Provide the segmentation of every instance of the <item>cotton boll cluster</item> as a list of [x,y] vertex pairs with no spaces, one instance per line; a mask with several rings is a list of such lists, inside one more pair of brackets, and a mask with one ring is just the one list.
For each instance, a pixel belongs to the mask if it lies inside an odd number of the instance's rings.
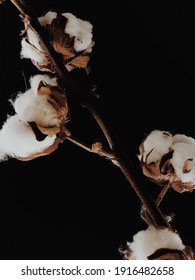
[[[46,31],[48,33],[48,37],[54,49],[61,57],[63,63],[69,72],[70,71],[76,68],[83,68],[89,71],[88,65],[90,58],[90,53],[92,52],[92,48],[94,44],[93,37],[92,33],[93,27],[91,23],[85,20],[78,18],[70,13],[66,13],[58,14],[55,12],[50,11],[46,14],[38,18],[41,25]],[[32,62],[39,70],[49,72],[55,73],[55,70],[50,62],[49,58],[42,44],[37,35],[29,25],[29,23],[25,22],[25,31],[22,38],[21,43],[21,53],[20,51],[21,58],[26,58],[31,59]]]
[[134,260],[142,260],[157,259],[161,260],[165,259],[170,260],[179,259],[183,260],[190,259],[194,259],[195,255],[191,248],[191,247],[184,245],[179,235],[179,234],[168,228],[164,227],[159,227],[157,228],[153,226],[149,226],[146,230],[142,230],[133,236],[133,242],[127,242],[127,250],[123,252],[125,259]]
[[195,188],[195,140],[191,137],[181,134],[172,135],[170,132],[166,131],[154,130],[146,137],[139,147],[140,154],[138,156],[139,160],[140,160],[143,172],[152,181],[158,185],[162,185],[169,184],[172,188],[178,192],[190,191]]
[[63,141],[68,136],[70,136],[70,131],[66,128],[66,124],[69,119],[69,114],[66,96],[58,86],[56,78],[52,78],[47,75],[36,75],[30,78],[30,89],[23,93],[18,93],[15,98],[10,100],[15,110],[15,116],[9,116],[3,125],[0,131],[0,160],[2,161],[12,157],[22,160],[30,160],[37,157],[46,155],[52,152],[57,148],[59,143]]

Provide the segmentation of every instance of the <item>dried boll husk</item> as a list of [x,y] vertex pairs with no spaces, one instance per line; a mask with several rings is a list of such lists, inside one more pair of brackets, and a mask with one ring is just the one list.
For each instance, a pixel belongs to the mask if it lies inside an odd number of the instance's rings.
[[161,248],[155,251],[154,253],[147,257],[149,261],[150,260],[195,260],[195,254],[190,246],[185,246],[184,250],[171,249],[167,248]]

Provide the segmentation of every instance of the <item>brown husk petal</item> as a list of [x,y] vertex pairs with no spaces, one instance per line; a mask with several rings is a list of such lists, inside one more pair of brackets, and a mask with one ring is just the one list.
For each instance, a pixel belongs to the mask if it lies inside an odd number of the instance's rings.
[[50,25],[49,24],[45,27],[49,35],[50,41],[56,52],[60,54],[62,56],[62,60],[64,64],[68,71],[70,71],[76,68],[86,68],[87,70],[89,59],[90,61],[90,57],[89,53],[85,53],[84,51],[79,53],[77,53],[74,47],[75,36],[71,37],[69,36],[71,35],[64,33],[66,22],[67,24],[67,19],[63,16],[58,14],[57,18],[53,19]]
[[18,160],[25,161],[29,161],[41,156],[45,156],[50,154],[55,150],[57,149],[60,142],[62,142],[61,138],[59,137],[57,137],[52,145],[48,147],[42,151],[35,153],[29,155],[25,157],[20,157],[16,155],[15,156]]
[[184,250],[171,249],[167,248],[161,248],[155,251],[154,253],[147,257],[149,261],[150,260],[194,260],[195,258],[195,254],[190,246],[186,246]]
[[44,82],[40,82],[37,92],[38,95],[47,95],[48,97],[48,101],[54,109],[58,112],[58,116],[60,121],[60,125],[62,126],[66,124],[69,120],[69,108],[68,106],[66,94],[64,92],[60,87],[56,86],[52,86]]

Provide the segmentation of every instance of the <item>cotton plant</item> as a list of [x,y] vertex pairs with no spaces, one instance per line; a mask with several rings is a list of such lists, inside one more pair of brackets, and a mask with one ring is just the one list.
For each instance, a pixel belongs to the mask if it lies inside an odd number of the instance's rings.
[[13,98],[9,100],[15,111],[15,115],[8,116],[0,131],[0,160],[3,161],[12,157],[21,160],[31,160],[38,157],[47,155],[54,151],[62,141],[72,133],[65,127],[69,119],[69,110],[67,98],[62,89],[58,86],[57,79],[46,74],[38,74],[30,78],[30,88],[24,92],[20,92]]
[[[59,54],[64,65],[69,72],[76,68],[84,68],[89,74],[89,63],[90,57],[94,43],[93,38],[93,25],[89,21],[81,19],[72,14],[68,12],[64,13],[57,13],[53,11],[48,11],[45,15],[38,17],[38,21],[45,30],[48,36],[49,40],[55,51]],[[47,54],[44,49],[42,42],[32,28],[30,28],[28,20],[25,17],[24,22],[25,27],[22,33],[21,48],[20,54],[21,58],[31,59],[32,63],[41,71],[55,73],[55,70]]]
[[145,229],[138,232],[132,237],[132,242],[127,242],[126,250],[121,250],[122,256],[123,254],[124,259],[129,260],[191,260],[195,259],[195,254],[192,250],[190,246],[184,245],[182,240],[180,237],[179,233],[168,228],[164,227],[154,227],[152,224]]
[[[75,138],[71,138],[71,133],[67,127],[70,117],[68,102],[65,90],[66,86],[70,89],[69,93],[74,95],[75,87],[79,92],[79,87],[72,86],[66,78],[61,80],[62,88],[58,83],[58,78],[66,77],[67,73],[62,71],[58,64],[59,60],[69,72],[77,68],[85,69],[89,74],[89,61],[94,44],[92,31],[93,27],[90,22],[83,20],[68,12],[64,13],[58,13],[51,11],[37,18],[41,26],[33,26],[31,18],[27,13],[28,9],[23,8],[23,3],[17,1],[12,1],[19,10],[24,24],[24,29],[21,33],[21,46],[20,55],[21,59],[30,59],[40,73],[30,78],[29,87],[25,92],[19,92],[9,100],[15,114],[9,115],[0,130],[0,161],[4,161],[10,158],[26,161],[51,154],[64,140],[68,139],[88,151],[97,153],[104,156],[118,166],[134,188],[144,205],[148,225],[147,229],[140,231],[133,236],[133,242],[127,242],[127,248],[121,252],[126,260],[179,259],[195,259],[195,255],[190,246],[184,245],[178,233],[171,228],[159,224],[168,224],[163,218],[156,202],[148,198],[139,186],[139,182],[131,171],[128,161],[122,161],[125,156],[119,146],[115,151],[115,139],[106,125],[107,121],[102,118],[102,114],[98,115],[98,108],[84,95],[81,103],[85,105],[94,116],[108,141],[108,146],[105,150],[101,142],[96,142],[90,146],[77,142]],[[145,138],[139,147],[139,158],[144,175],[160,186],[169,185],[178,192],[189,191],[195,189],[195,140],[191,137],[181,134],[172,135],[169,131],[154,130]],[[51,57],[48,46],[40,35],[39,27],[44,29],[46,35],[57,56]],[[5,1],[0,0],[0,4]]]
[[142,169],[144,174],[152,181],[158,185],[162,186],[167,184],[173,188],[176,192],[192,191],[195,187],[195,139],[189,136],[182,134],[176,134],[174,135],[168,131],[154,130],[147,135],[139,147],[139,152],[138,157],[141,163]]

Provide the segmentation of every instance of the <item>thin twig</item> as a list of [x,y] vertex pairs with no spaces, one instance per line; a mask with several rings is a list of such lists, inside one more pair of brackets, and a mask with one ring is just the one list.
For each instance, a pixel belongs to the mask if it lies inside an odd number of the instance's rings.
[[84,143],[77,139],[72,136],[68,137],[66,139],[82,148],[89,152],[99,154],[97,155],[103,156],[108,159],[113,160],[117,159],[112,151],[107,151],[103,146],[101,142],[96,142],[91,145],[91,146]]
[[158,206],[159,206],[165,195],[170,188],[170,184],[166,184],[161,191],[158,196],[156,200],[157,207]]

